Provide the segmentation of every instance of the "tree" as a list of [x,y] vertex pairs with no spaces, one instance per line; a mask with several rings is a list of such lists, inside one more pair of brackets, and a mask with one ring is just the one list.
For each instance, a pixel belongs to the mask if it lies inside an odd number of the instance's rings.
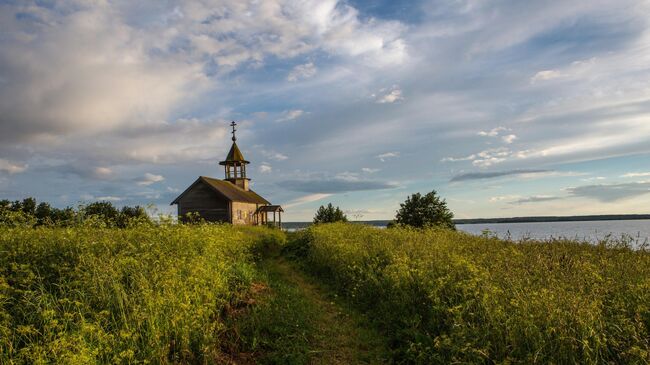
[[132,207],[128,206],[124,206],[121,210],[118,217],[117,222],[117,226],[121,228],[127,227],[131,224],[136,223],[140,223],[151,222],[144,208],[140,206],[136,206]]
[[347,217],[339,207],[334,207],[331,202],[326,206],[320,206],[315,215],[313,221],[314,224],[323,223],[344,222],[348,221]]
[[397,212],[395,219],[396,224],[411,226],[420,228],[427,227],[433,227],[435,226],[444,228],[455,229],[453,221],[453,213],[447,208],[446,201],[438,196],[435,189],[423,196],[420,193],[412,194],[404,203],[400,204],[400,208]]
[[115,224],[119,214],[119,211],[115,208],[111,202],[107,201],[101,201],[89,204],[83,209],[85,216],[89,217],[93,216],[99,219],[104,222],[109,226],[113,226]]
[[54,212],[52,208],[49,203],[45,202],[41,202],[36,208],[35,212],[35,216],[37,219],[39,225],[43,225],[48,224],[54,222],[53,217]]
[[35,215],[36,208],[37,204],[35,199],[31,197],[23,199],[21,206],[23,212],[28,215],[33,216]]

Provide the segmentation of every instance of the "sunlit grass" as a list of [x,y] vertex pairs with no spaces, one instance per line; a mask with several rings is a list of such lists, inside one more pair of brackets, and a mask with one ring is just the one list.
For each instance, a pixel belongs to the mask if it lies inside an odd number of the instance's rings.
[[256,275],[254,260],[259,247],[271,241],[285,239],[280,232],[267,229],[238,229],[224,225],[183,226],[179,225],[156,226],[146,224],[127,229],[116,229],[89,227],[59,228],[0,228],[0,363],[127,363],[212,362],[222,357],[222,337],[227,328],[223,308],[245,297]]
[[420,363],[608,363],[648,363],[650,356],[650,253],[622,246],[594,245],[566,240],[516,243],[444,230],[379,229],[357,225],[335,224],[313,227],[299,235],[289,247],[303,260],[305,268],[333,285],[358,308],[369,313],[391,339],[395,360]]

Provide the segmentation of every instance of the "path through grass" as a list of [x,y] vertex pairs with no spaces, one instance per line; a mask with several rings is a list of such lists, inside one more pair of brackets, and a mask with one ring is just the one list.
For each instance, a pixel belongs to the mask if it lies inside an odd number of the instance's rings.
[[[385,350],[384,339],[370,327],[366,325],[363,316],[348,307],[326,288],[307,277],[281,256],[275,253],[258,264],[265,276],[262,280],[269,287],[255,298],[256,304],[250,308],[250,312],[237,318],[235,324],[238,341],[241,345],[240,353],[249,354],[252,362],[272,364],[370,364],[385,363],[388,356]],[[246,356],[239,356],[239,363],[245,362]]]

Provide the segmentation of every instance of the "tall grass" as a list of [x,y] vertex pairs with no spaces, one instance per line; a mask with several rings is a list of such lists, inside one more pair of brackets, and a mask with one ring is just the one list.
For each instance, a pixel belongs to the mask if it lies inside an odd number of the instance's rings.
[[223,358],[221,341],[226,328],[225,310],[246,296],[255,274],[254,258],[264,244],[285,239],[280,232],[259,228],[237,229],[226,225],[166,226],[143,225],[124,229],[88,227],[60,228],[0,228],[0,364],[65,363],[168,363],[175,362],[214,363]]
[[612,247],[567,241],[512,243],[488,237],[477,237],[462,233],[443,230],[377,229],[358,225],[334,224],[315,226],[302,233],[292,245],[298,256],[302,256],[307,270],[330,282],[357,307],[368,312],[391,339],[395,361],[414,363],[650,363],[650,253],[623,247]]

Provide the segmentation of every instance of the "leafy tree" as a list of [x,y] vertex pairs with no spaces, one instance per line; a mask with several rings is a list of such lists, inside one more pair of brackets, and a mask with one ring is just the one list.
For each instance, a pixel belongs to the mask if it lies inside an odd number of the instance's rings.
[[128,227],[131,223],[140,222],[151,222],[144,208],[140,206],[136,206],[132,207],[128,206],[124,206],[121,210],[117,219],[117,226],[123,228]]
[[34,216],[36,211],[36,201],[34,198],[30,197],[28,198],[23,199],[22,204],[22,211],[27,215]]
[[93,216],[99,219],[104,221],[108,226],[115,224],[117,219],[119,215],[119,211],[115,208],[111,202],[105,201],[101,201],[99,202],[95,202],[87,205],[83,210],[86,216],[92,217]]
[[326,206],[320,206],[313,220],[313,224],[323,223],[344,222],[348,221],[347,217],[339,207],[334,207],[331,202]]
[[65,226],[70,226],[75,224],[75,218],[77,217],[77,213],[72,207],[67,207],[63,209],[59,209],[53,208],[53,210],[50,217],[51,217],[52,221],[58,225]]
[[49,203],[45,202],[41,202],[35,209],[35,216],[37,219],[39,225],[49,224],[54,222],[53,216],[54,214],[54,210]]
[[404,203],[400,204],[400,208],[397,212],[395,219],[395,224],[417,227],[419,228],[436,226],[444,228],[455,229],[453,221],[453,213],[447,208],[446,201],[438,196],[435,189],[423,196],[420,193],[412,194]]

